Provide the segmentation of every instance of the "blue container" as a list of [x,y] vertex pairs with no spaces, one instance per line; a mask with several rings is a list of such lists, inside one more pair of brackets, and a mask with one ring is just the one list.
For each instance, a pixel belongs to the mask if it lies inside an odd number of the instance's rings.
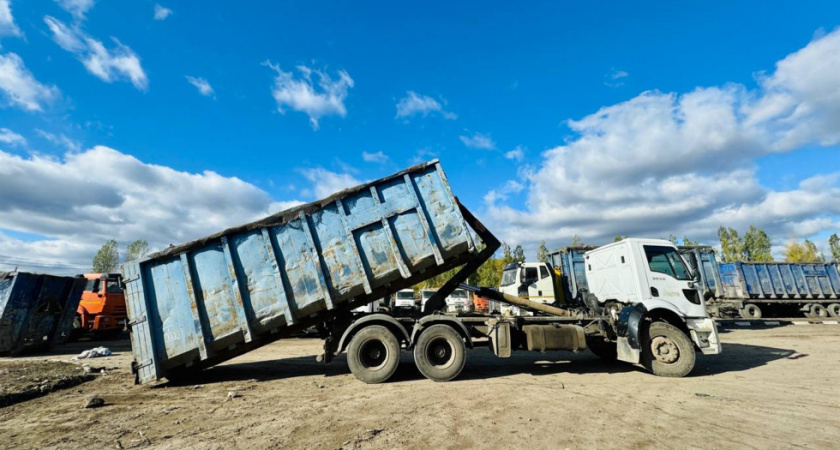
[[440,164],[436,160],[336,194],[326,199],[290,209],[253,223],[236,227],[194,242],[171,248],[122,266],[138,382],[150,382],[186,368],[206,368],[273,341],[294,330],[325,320],[342,308],[357,308],[465,263],[476,254],[472,238]]
[[780,299],[840,299],[840,275],[837,263],[761,263],[753,262],[747,263],[736,262],[718,264],[723,297],[737,299],[761,298]]
[[549,254],[549,262],[555,269],[559,269],[561,273],[561,283],[567,304],[582,304],[582,299],[580,295],[580,289],[588,289],[585,267],[585,253],[598,247],[594,246],[590,246],[582,245],[565,247]]
[[63,344],[70,336],[75,315],[86,281],[83,277],[67,277],[19,272],[0,273],[0,354],[10,354],[15,355],[25,350],[49,349],[52,345]]
[[679,251],[685,260],[692,266],[692,270],[700,274],[700,281],[704,297],[708,299],[720,297],[721,293],[720,288],[721,284],[719,271],[715,253],[713,248],[709,246],[678,246]]

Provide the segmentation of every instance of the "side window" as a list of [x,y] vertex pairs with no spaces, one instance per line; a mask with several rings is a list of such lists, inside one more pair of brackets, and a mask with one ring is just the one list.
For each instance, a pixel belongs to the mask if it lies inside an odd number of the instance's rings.
[[651,271],[666,274],[675,277],[675,274],[668,260],[667,255],[656,247],[644,247],[649,265]]
[[545,266],[541,266],[539,267],[540,275],[540,279],[543,279],[549,276],[549,274],[547,269]]
[[677,252],[669,252],[667,255],[672,266],[675,272],[675,278],[682,280],[687,280],[691,278],[685,265]]
[[123,293],[123,291],[118,281],[109,281],[107,282],[107,286],[106,288],[108,293],[114,293],[118,294]]
[[523,282],[529,282],[534,281],[538,279],[537,272],[537,268],[533,267],[527,267],[523,272]]

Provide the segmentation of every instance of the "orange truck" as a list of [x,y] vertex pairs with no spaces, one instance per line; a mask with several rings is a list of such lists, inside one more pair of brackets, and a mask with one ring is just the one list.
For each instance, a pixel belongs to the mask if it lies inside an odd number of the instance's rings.
[[75,327],[79,332],[114,333],[121,331],[125,326],[127,318],[125,298],[121,284],[121,275],[117,274],[89,273],[84,275],[87,281],[77,312]]

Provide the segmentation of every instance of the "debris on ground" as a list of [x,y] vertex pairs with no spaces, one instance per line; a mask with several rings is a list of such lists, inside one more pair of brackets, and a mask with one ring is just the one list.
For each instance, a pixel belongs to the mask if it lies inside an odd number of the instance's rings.
[[104,347],[97,347],[92,349],[83,351],[80,354],[73,357],[72,360],[76,360],[94,358],[111,356],[112,352],[108,348]]
[[0,371],[0,408],[45,395],[51,392],[72,387],[94,378],[91,374],[87,373],[77,365],[62,361],[17,361],[13,362],[3,362]]
[[105,405],[105,401],[102,397],[94,396],[93,397],[87,398],[84,403],[83,408],[88,409],[101,407]]
[[242,397],[241,393],[240,395],[236,390],[229,390],[227,394],[227,399],[230,400],[236,398]]

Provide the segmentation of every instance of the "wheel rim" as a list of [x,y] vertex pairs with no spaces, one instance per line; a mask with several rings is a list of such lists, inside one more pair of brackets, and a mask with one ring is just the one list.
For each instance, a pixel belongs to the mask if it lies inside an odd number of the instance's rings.
[[679,348],[673,340],[665,336],[658,336],[651,340],[651,349],[653,355],[657,361],[667,364],[672,364],[679,359]]
[[367,340],[359,347],[359,360],[364,368],[370,370],[377,370],[383,368],[387,360],[387,356],[388,352],[386,347],[382,341],[378,340]]
[[454,349],[447,339],[443,338],[437,338],[430,341],[426,349],[426,356],[429,363],[434,367],[443,369],[452,365],[454,360]]

